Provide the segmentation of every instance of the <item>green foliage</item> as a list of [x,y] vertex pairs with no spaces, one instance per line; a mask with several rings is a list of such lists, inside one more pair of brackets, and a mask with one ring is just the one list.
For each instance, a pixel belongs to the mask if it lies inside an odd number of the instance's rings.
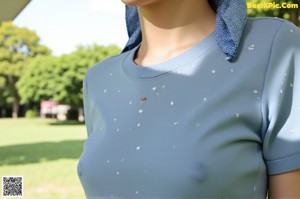
[[43,100],[53,99],[53,100],[63,104],[68,104],[77,108],[82,107],[82,82],[88,68],[105,59],[120,52],[118,47],[112,45],[107,47],[94,45],[95,46],[85,47],[80,46],[76,51],[68,55],[63,55],[59,57],[47,56],[40,56],[30,62],[28,69],[21,78],[17,85],[21,98],[21,103],[25,104],[29,102],[34,102],[38,103]]
[[56,72],[55,68],[58,68],[59,64],[58,62],[58,58],[50,56],[38,56],[29,63],[27,71],[24,73],[17,84],[18,91],[21,97],[21,103],[23,104],[31,102],[39,102],[42,100],[47,100],[52,98],[53,90],[57,87],[53,83],[55,76]]
[[25,118],[34,118],[38,117],[39,114],[37,110],[35,109],[30,109],[28,110],[27,110],[25,114]]
[[0,75],[3,77],[10,75],[15,77],[19,77],[24,71],[26,64],[27,60],[40,54],[49,54],[50,50],[46,47],[39,44],[39,38],[36,33],[25,28],[21,28],[14,25],[10,22],[2,22],[0,28]]
[[[251,17],[259,17],[263,16],[276,17],[283,18],[291,21],[296,25],[300,25],[300,0],[247,0],[248,5],[253,4],[257,5],[262,4],[268,4],[272,6],[267,6],[263,8],[248,8],[248,15]],[[291,5],[296,6],[293,8],[274,8],[275,6],[273,5],[277,4],[281,6]]]
[[18,111],[19,99],[19,95],[15,85],[19,78],[26,70],[27,63],[34,57],[41,54],[46,55],[50,54],[50,50],[46,47],[39,44],[39,38],[36,33],[25,28],[21,28],[16,26],[10,22],[2,22],[0,25],[0,94],[0,106],[6,106],[9,104],[14,104],[13,109],[15,116]]

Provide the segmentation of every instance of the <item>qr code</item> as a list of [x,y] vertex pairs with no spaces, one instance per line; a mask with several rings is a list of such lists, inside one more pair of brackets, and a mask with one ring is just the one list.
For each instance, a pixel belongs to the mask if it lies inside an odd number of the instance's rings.
[[23,197],[23,177],[21,176],[2,176],[2,186],[3,184],[2,191],[2,197]]

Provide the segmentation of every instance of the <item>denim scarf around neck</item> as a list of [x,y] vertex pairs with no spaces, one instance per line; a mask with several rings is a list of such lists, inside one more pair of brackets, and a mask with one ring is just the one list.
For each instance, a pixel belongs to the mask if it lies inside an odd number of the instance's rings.
[[[226,56],[226,59],[230,61],[235,57],[243,31],[247,18],[247,11],[246,2],[243,0],[208,0],[211,6],[216,12],[216,21],[215,36],[217,44]],[[141,29],[139,19],[137,7],[131,6],[126,6],[126,21],[127,31],[129,39],[125,47],[122,52],[125,52],[132,49],[141,43],[142,37]]]

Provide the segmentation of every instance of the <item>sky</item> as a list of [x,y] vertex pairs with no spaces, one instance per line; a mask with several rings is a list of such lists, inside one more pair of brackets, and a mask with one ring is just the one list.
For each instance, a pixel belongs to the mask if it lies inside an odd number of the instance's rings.
[[46,46],[52,50],[52,54],[58,56],[63,54],[67,54],[75,50],[77,45],[83,45],[85,46],[95,44],[104,45],[115,44],[122,48],[125,44],[127,40],[127,35],[124,16],[125,14],[125,8],[121,0],[32,0],[23,11],[17,16],[13,22],[16,26],[25,27],[36,32],[40,38],[40,43]]

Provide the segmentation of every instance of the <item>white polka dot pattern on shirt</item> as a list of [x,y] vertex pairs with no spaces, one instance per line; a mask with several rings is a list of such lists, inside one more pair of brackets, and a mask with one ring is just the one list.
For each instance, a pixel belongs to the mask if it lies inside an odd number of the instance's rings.
[[255,49],[255,45],[253,44],[251,44],[248,48],[249,51],[253,51]]

